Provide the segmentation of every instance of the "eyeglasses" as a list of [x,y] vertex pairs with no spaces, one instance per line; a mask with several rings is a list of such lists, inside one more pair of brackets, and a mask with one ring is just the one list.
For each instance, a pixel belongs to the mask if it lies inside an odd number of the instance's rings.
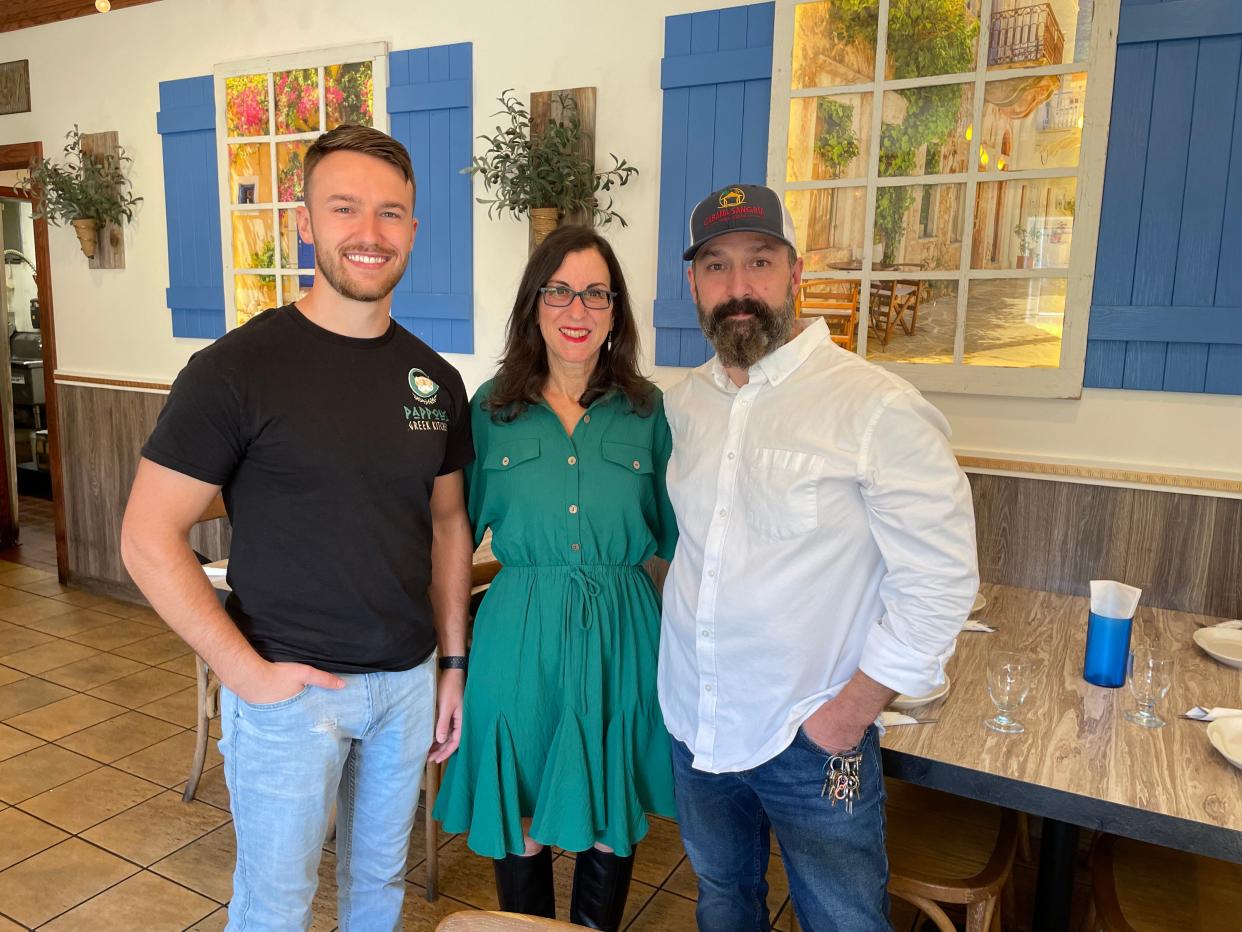
[[616,292],[594,287],[578,291],[562,285],[551,285],[539,289],[545,303],[551,307],[567,307],[572,304],[574,298],[579,297],[585,308],[593,310],[604,310],[609,308],[617,294]]

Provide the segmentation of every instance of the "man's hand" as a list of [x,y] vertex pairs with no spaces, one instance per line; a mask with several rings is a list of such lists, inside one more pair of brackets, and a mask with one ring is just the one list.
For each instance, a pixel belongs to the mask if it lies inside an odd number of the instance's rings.
[[465,675],[465,671],[458,669],[442,670],[439,680],[434,741],[429,754],[429,760],[435,763],[443,763],[455,752],[460,742]]
[[306,687],[313,686],[329,689],[341,689],[346,684],[337,676],[304,664],[280,662],[272,663],[264,661],[262,666],[256,667],[254,671],[238,682],[225,684],[242,700],[251,704],[269,704],[283,701],[296,695]]
[[802,724],[804,732],[811,741],[830,753],[841,753],[856,747],[862,740],[868,727],[873,724],[885,706],[897,695],[895,691],[877,682],[858,670],[838,695],[826,702]]

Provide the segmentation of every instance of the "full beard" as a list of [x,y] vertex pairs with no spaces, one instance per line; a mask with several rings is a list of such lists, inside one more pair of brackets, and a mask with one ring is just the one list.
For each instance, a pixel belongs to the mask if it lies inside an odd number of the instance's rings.
[[[709,312],[699,306],[700,324],[706,337],[713,345],[721,364],[729,368],[748,369],[754,364],[790,340],[794,323],[793,292],[790,288],[784,307],[774,308],[754,298],[735,298],[718,305]],[[751,318],[737,318],[733,316],[740,313],[752,314]]]
[[[398,260],[398,254],[372,245],[345,248],[332,252],[317,253],[317,268],[329,285],[343,297],[360,302],[374,302],[382,299],[392,292],[404,273],[408,258]],[[382,279],[365,282],[355,280],[344,256],[347,251],[362,251],[388,255],[393,257],[385,267],[388,273]]]

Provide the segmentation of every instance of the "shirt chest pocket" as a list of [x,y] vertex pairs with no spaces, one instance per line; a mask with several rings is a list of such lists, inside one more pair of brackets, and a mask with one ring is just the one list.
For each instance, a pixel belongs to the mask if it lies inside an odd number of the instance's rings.
[[816,454],[772,448],[757,448],[748,459],[743,479],[744,487],[740,490],[744,502],[748,525],[757,534],[770,539],[791,539],[808,533],[818,528],[819,490],[825,464],[824,457]]
[[498,442],[488,453],[483,464],[483,469],[493,478],[508,472],[517,471],[520,475],[531,472],[540,455],[540,441],[536,438],[514,438]]
[[605,462],[615,465],[631,475],[640,476],[647,476],[653,473],[652,457],[651,450],[640,445],[611,441],[602,441],[601,446],[601,455]]

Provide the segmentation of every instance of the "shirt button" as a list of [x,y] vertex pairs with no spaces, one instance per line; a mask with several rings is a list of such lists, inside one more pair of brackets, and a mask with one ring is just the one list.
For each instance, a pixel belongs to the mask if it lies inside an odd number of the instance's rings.
[[716,573],[717,572],[713,569],[709,569],[707,575],[710,577],[715,577]]
[[726,455],[729,460],[733,460],[735,457],[735,453],[731,451]]
[[590,423],[591,418],[589,414],[585,414],[582,419],[584,423]]
[[713,690],[710,684],[708,684],[704,686],[704,691],[709,693]]
[[710,631],[706,629],[704,629],[702,633],[705,638],[710,636]]
[[576,456],[570,456],[567,461],[569,466],[575,466],[577,461]]
[[568,509],[570,514],[578,514],[578,506],[575,504],[571,504]]
[[641,466],[640,461],[635,460],[632,462],[632,466],[635,470],[639,470]]
[[576,552],[581,550],[580,549],[580,544],[578,543],[575,543],[571,544],[571,549]]
[[506,466],[510,464],[510,458],[506,456],[502,460],[502,465]]
[[721,518],[723,518],[727,516],[727,509],[725,509],[721,508],[718,513]]

